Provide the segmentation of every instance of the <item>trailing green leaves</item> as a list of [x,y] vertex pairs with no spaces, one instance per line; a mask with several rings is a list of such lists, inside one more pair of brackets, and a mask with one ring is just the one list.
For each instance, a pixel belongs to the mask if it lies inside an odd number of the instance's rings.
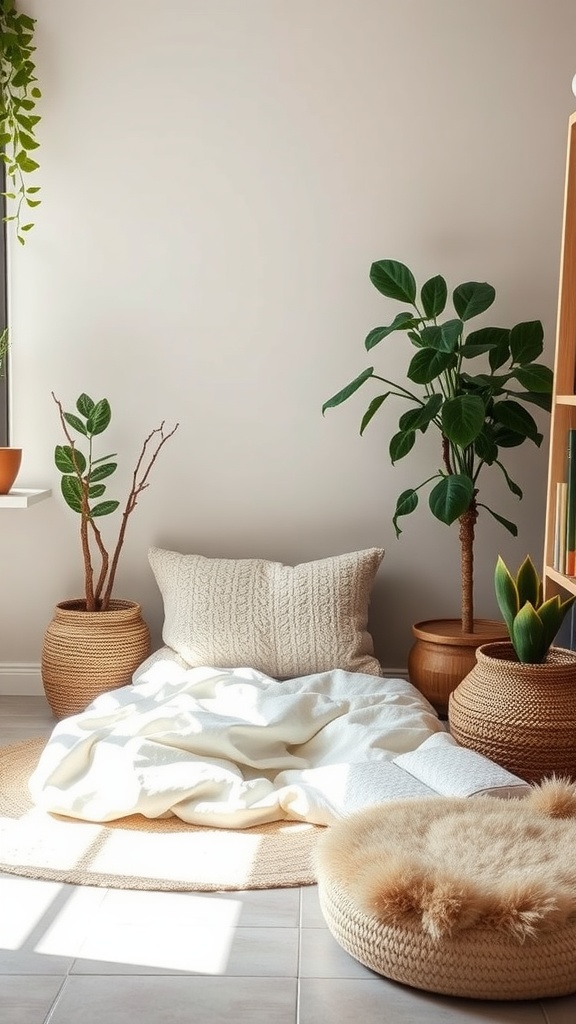
[[17,240],[24,246],[27,233],[34,227],[33,222],[24,222],[25,209],[40,206],[39,187],[27,185],[28,176],[38,170],[39,165],[34,155],[39,146],[36,136],[36,129],[41,117],[35,113],[37,101],[41,98],[41,92],[37,85],[36,69],[33,57],[35,50],[34,41],[35,19],[17,11],[15,0],[0,0],[0,158],[4,161],[7,177],[12,185],[3,195],[14,202],[14,213],[6,216],[4,220],[14,222]]

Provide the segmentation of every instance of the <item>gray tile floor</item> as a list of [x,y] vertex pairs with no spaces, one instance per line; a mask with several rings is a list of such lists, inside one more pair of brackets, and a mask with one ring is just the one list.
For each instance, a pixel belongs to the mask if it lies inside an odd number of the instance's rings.
[[[576,997],[517,1003],[481,1002],[442,997],[401,986],[376,975],[347,955],[327,931],[320,912],[315,887],[206,894],[147,892],[79,887],[0,874],[0,1021],[4,1024],[139,1024],[273,1024],[382,1024],[488,1024],[576,1024]],[[43,697],[0,697],[0,744],[49,733],[54,723]]]

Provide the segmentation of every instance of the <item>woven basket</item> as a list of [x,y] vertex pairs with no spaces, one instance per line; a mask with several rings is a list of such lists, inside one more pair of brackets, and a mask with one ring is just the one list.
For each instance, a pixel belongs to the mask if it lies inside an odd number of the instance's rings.
[[451,734],[460,745],[476,750],[529,782],[537,782],[554,773],[576,779],[576,652],[558,648],[551,648],[543,664],[518,663],[511,643],[490,643],[477,648],[477,663],[450,696],[448,716]]
[[486,926],[473,928],[436,941],[423,931],[419,923],[409,920],[402,923],[386,923],[361,909],[347,886],[337,881],[326,871],[320,871],[318,880],[321,911],[332,936],[353,957],[372,970],[389,978],[415,988],[447,995],[490,1000],[525,1000],[572,994],[576,988],[576,922],[572,921],[557,929],[541,935],[538,941],[517,942],[511,937]]
[[42,678],[47,700],[55,716],[60,718],[75,714],[85,709],[90,702],[102,693],[130,683],[133,672],[150,653],[150,635],[148,627],[142,618],[140,605],[131,601],[111,600],[109,610],[102,612],[85,612],[83,600],[71,600],[57,604],[54,616],[45,633],[42,654]]

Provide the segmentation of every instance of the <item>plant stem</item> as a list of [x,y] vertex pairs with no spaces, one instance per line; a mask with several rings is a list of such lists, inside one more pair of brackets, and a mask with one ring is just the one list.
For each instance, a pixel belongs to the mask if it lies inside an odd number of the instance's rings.
[[475,490],[469,507],[459,519],[459,535],[461,550],[461,625],[462,633],[474,633],[473,582],[473,555],[475,527],[478,516],[476,501],[477,492]]

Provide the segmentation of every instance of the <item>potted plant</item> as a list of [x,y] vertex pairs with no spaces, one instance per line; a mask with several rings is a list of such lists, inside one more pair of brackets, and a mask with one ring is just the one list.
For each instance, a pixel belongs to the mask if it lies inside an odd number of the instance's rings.
[[[84,573],[84,597],[60,602],[45,634],[42,653],[42,678],[48,702],[58,718],[81,711],[100,693],[126,684],[134,671],[150,651],[150,635],[137,603],[113,598],[113,588],[129,520],[143,491],[148,487],[150,474],[161,450],[178,428],[178,423],[166,433],[163,422],[144,439],[133,473],[131,486],[124,506],[114,547],[110,551],[106,546],[99,524],[103,517],[114,514],[120,507],[119,500],[104,498],[108,481],[117,469],[116,454],[97,456],[95,442],[107,429],[111,420],[111,408],[108,399],[95,401],[83,392],[76,401],[75,412],[66,412],[54,394],[66,443],[56,446],[54,455],[56,467],[61,474],[61,492],[68,507],[79,516],[79,531]],[[85,445],[81,449],[73,434],[79,434]]]
[[[28,210],[40,205],[40,187],[28,184],[28,176],[38,170],[39,165],[35,157],[39,144],[35,133],[40,119],[35,107],[41,95],[37,82],[36,70],[33,58],[36,19],[16,9],[15,0],[0,0],[0,156],[4,165],[3,180],[8,180],[3,197],[12,201],[12,211],[2,219],[7,222],[12,222],[18,242],[24,246],[28,232],[35,226],[28,218]],[[0,494],[7,494],[14,484],[21,465],[22,448],[0,446]],[[0,336],[0,376],[4,373],[8,346],[8,333],[5,329]]]
[[479,751],[528,781],[537,782],[550,773],[565,774],[576,780],[576,652],[554,646],[554,640],[565,617],[576,601],[576,595],[563,600],[556,594],[544,602],[542,583],[531,558],[527,556],[514,577],[499,555],[494,578],[497,601],[509,633],[509,641],[483,644],[476,651],[476,664],[449,697],[449,718],[451,734],[460,745]]
[[[434,517],[448,526],[458,522],[461,559],[461,619],[418,624],[412,628],[416,637],[439,648],[421,654],[418,642],[411,651],[409,669],[414,680],[443,711],[449,693],[473,664],[476,646],[493,635],[506,636],[503,624],[474,619],[474,540],[476,523],[481,509],[493,517],[515,537],[516,525],[479,499],[480,476],[490,470],[501,473],[511,493],[520,500],[523,492],[504,466],[503,453],[528,441],[539,447],[544,438],[527,406],[533,405],[550,412],[553,372],[539,361],[543,348],[543,329],[540,321],[523,321],[510,328],[484,326],[468,332],[468,322],[490,309],[496,294],[492,284],[471,281],[458,285],[451,294],[453,312],[446,313],[449,289],[441,274],[428,279],[419,290],[413,272],[402,262],[386,259],[371,264],[370,280],[381,294],[406,306],[388,324],[371,329],[364,342],[369,353],[384,340],[390,345],[402,334],[414,349],[404,382],[393,381],[370,366],[324,403],[322,412],[342,404],[370,381],[382,386],[366,407],[360,426],[361,435],[388,399],[398,400],[403,408],[388,446],[392,465],[411,454],[420,436],[431,430],[438,434],[438,465],[423,481],[399,494],[392,520],[397,538],[401,533],[400,520],[417,509],[421,490],[429,489],[428,507]],[[429,667],[426,662],[427,653],[433,658]],[[445,664],[444,655],[450,657],[451,664]]]

